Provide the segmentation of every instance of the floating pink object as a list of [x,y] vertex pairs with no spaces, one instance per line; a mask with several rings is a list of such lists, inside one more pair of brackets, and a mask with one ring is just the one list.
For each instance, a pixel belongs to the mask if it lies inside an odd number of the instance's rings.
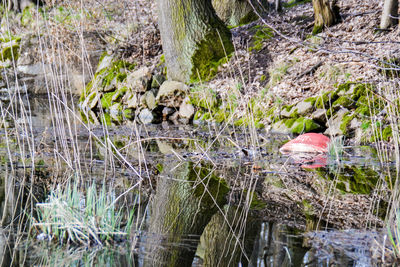
[[280,152],[284,154],[297,153],[324,153],[328,152],[328,146],[330,139],[326,136],[322,134],[314,133],[307,133],[301,135],[285,144],[280,148]]

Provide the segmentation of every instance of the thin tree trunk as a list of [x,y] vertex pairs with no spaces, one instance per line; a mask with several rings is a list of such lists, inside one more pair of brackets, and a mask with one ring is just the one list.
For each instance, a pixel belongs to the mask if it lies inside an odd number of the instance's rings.
[[329,0],[313,0],[312,2],[313,4],[315,20],[313,32],[313,34],[316,34],[322,31],[323,28],[331,26],[335,23],[337,19],[334,10],[335,1]]
[[398,22],[398,0],[385,0],[380,25],[381,30],[382,29],[386,29],[397,24]]

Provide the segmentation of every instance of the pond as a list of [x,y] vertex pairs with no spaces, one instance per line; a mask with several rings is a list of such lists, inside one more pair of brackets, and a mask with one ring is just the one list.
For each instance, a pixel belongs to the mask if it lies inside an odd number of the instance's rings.
[[[229,127],[225,125],[205,124],[195,126],[181,125],[141,125],[130,121],[125,126],[84,124],[77,108],[57,98],[21,98],[19,102],[1,101],[2,125],[0,132],[1,177],[0,182],[0,246],[1,266],[38,265],[159,266],[375,266],[378,261],[374,243],[385,244],[388,239],[384,221],[390,201],[387,189],[394,185],[395,169],[392,152],[367,146],[355,147],[340,146],[324,158],[322,166],[310,167],[305,165],[303,160],[282,155],[278,149],[288,140],[288,136],[254,130]],[[74,213],[88,208],[90,187],[98,194],[105,193],[106,208],[116,205],[112,211],[121,219],[120,228],[128,229],[129,235],[122,233],[88,238],[88,245],[81,245],[78,241],[83,238],[76,221],[68,234],[76,237],[74,242],[59,238],[51,230],[55,222],[42,223],[46,209],[59,194],[76,190],[83,193],[76,195],[82,208],[75,208]],[[100,214],[91,214],[95,226],[103,222]],[[101,203],[99,196],[94,203]],[[109,208],[104,216],[109,216]]]

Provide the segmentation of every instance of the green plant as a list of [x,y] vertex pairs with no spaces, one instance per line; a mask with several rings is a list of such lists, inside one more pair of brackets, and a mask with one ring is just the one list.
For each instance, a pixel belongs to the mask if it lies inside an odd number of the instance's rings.
[[57,189],[51,192],[45,203],[40,203],[36,204],[37,210],[37,221],[33,218],[33,227],[36,227],[50,239],[54,239],[62,243],[73,243],[85,245],[97,244],[102,245],[103,241],[128,236],[133,217],[133,209],[128,212],[128,216],[124,219],[123,214],[124,206],[118,209],[116,206],[117,199],[113,190],[107,191],[105,184],[98,192],[94,182],[87,188],[85,196],[79,189],[77,181],[72,184],[68,184],[64,190],[59,185]]

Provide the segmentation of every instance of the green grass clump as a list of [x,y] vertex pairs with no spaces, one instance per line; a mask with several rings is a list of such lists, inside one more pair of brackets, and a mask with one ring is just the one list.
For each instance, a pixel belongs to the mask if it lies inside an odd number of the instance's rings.
[[68,184],[64,190],[60,186],[50,194],[45,203],[40,203],[36,204],[37,210],[37,221],[33,218],[33,226],[48,237],[47,239],[57,241],[63,244],[70,243],[89,246],[94,244],[101,245],[106,241],[117,241],[128,236],[133,218],[133,210],[129,211],[127,217],[123,217],[122,208],[116,208],[116,199],[114,191],[106,191],[105,184],[98,193],[94,183],[87,188],[85,196],[78,188],[78,183]]

